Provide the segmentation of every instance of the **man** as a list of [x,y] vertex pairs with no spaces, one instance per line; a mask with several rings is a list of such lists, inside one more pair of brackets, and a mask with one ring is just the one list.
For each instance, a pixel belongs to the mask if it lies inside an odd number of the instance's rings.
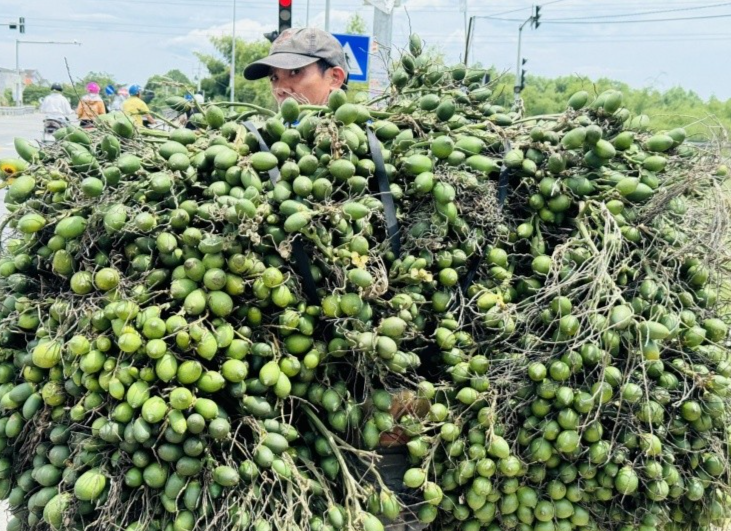
[[121,104],[121,110],[126,114],[132,118],[136,126],[141,127],[155,122],[146,103],[141,99],[142,87],[138,85],[131,85],[128,90],[129,97]]
[[141,127],[147,124],[154,124],[155,122],[146,103],[141,98],[142,88],[138,85],[133,85],[128,88],[129,98],[122,103],[122,111],[127,115],[132,117],[136,126]]
[[61,122],[67,122],[68,116],[73,114],[74,112],[67,98],[62,93],[62,86],[58,83],[53,83],[50,94],[43,99],[39,111],[45,115],[45,119]]
[[273,95],[279,105],[288,97],[294,97],[298,102],[319,105],[326,104],[330,93],[342,87],[347,81],[348,74],[346,57],[342,46],[331,34],[315,28],[293,28],[284,31],[273,43],[268,56],[247,66],[244,71],[245,79],[254,80],[269,77]]

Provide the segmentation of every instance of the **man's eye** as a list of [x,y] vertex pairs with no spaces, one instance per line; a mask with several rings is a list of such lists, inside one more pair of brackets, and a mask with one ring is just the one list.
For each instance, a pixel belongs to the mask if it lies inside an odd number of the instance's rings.
[[291,76],[295,76],[299,74],[301,70],[299,69],[292,69],[290,72],[290,74]]

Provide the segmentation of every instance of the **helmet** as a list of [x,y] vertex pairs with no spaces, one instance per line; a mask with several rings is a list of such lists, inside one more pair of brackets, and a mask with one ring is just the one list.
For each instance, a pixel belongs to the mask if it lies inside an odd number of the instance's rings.
[[118,90],[118,94],[121,96],[128,96],[129,94],[128,90],[125,88],[121,88]]
[[57,91],[61,92],[63,89],[62,90],[62,85],[59,83],[53,83],[51,87],[52,92],[53,91]]
[[131,85],[128,90],[131,96],[138,95],[142,92],[142,88],[138,85]]
[[105,94],[108,96],[114,95],[116,91],[113,85],[110,84],[105,87]]
[[202,104],[204,101],[204,97],[202,94],[198,93],[194,95],[194,100],[200,104]]
[[98,94],[100,91],[100,89],[99,85],[95,82],[91,82],[87,84],[86,88],[87,92],[92,93]]

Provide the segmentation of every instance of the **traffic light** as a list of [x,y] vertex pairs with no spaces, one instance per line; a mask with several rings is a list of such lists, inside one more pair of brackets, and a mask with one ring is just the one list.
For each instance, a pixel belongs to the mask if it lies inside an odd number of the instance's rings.
[[272,43],[276,40],[279,35],[279,31],[275,30],[274,31],[262,34],[270,43]]
[[24,17],[20,17],[19,20],[19,32],[22,34],[26,33],[25,32],[25,19]]
[[[524,67],[521,71],[521,74],[519,86],[521,91],[524,89],[525,85],[525,78],[527,71]],[[523,64],[524,66],[527,61],[527,59],[523,58],[522,61],[522,66]]]
[[291,28],[292,24],[292,0],[278,0],[279,6],[278,15],[279,21],[279,32],[280,34],[287,29]]
[[541,6],[534,6],[534,10],[535,10],[533,18],[533,26],[536,30],[539,27],[540,23],[540,12]]

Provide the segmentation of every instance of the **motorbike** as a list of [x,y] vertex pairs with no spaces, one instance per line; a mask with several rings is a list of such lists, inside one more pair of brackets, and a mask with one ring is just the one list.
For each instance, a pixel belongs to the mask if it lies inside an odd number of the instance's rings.
[[[69,125],[70,122],[65,118],[52,118],[46,117],[43,121],[43,131],[42,142],[52,142],[54,133],[58,130]],[[48,136],[50,136],[51,140],[47,139]]]

